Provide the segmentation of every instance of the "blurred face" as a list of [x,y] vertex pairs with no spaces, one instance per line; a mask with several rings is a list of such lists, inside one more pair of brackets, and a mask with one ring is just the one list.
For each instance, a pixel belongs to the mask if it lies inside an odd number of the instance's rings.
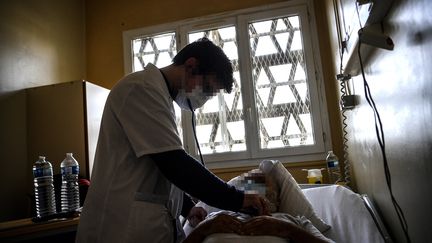
[[183,88],[184,86],[185,90],[189,92],[198,86],[200,86],[203,90],[203,91],[206,95],[213,96],[217,93],[219,92],[219,90],[224,88],[222,84],[218,81],[215,74],[202,74],[198,73],[197,69],[194,68],[188,72],[189,71],[186,72],[185,79],[183,83]]
[[208,75],[198,74],[194,71],[189,71],[191,72],[186,72],[182,87],[179,91],[175,100],[179,106],[183,109],[188,110],[194,110],[198,108],[203,106],[208,100],[219,92],[224,86],[218,82],[215,75],[211,74]]
[[260,169],[255,169],[242,175],[243,178],[240,184],[240,189],[245,191],[245,193],[249,193],[258,194],[264,197],[269,201],[270,207],[270,212],[272,213],[277,212],[279,204],[279,192],[278,194],[279,189],[273,178],[267,177]]

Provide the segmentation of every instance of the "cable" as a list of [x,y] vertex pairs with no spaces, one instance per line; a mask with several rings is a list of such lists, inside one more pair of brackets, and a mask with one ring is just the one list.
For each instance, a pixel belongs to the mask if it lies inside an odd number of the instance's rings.
[[[342,31],[340,26],[340,22],[339,9],[337,1],[333,0],[333,3],[335,15],[335,20],[339,47],[339,51],[340,63],[339,72],[341,76],[338,75],[338,80],[340,76],[341,86],[340,90],[341,94],[341,103],[343,98],[343,97],[347,95],[346,82],[347,78],[351,78],[348,76],[342,75],[343,71],[343,61],[344,51],[345,45],[343,40],[342,42]],[[346,186],[350,186],[351,181],[350,172],[351,172],[350,167],[350,163],[348,159],[349,156],[348,151],[348,137],[347,139],[348,134],[347,129],[348,125],[347,122],[346,109],[342,108],[341,114],[342,116],[342,121],[343,143],[343,156],[344,170],[344,174],[343,178],[346,184]],[[344,35],[347,35],[346,31]]]
[[[342,117],[343,146],[344,172],[344,180],[347,186],[349,186],[351,182],[350,171],[350,167],[351,169],[350,163],[348,159],[348,137],[347,126],[348,128],[347,119],[348,119],[346,114],[347,110],[347,108],[343,107],[343,103],[342,105],[342,109],[341,113]],[[352,77],[349,75],[344,75],[340,78],[341,86],[340,90],[341,94],[341,102],[343,102],[343,97],[347,95],[346,88],[346,80],[350,79]]]
[[335,14],[335,18],[336,28],[338,40],[339,49],[340,63],[340,68],[339,73],[342,73],[343,66],[342,62],[343,62],[344,49],[343,45],[342,36],[339,19],[340,19],[337,2],[336,0],[333,0],[333,5]]
[[[411,241],[408,230],[408,225],[406,220],[402,209],[396,200],[393,194],[392,186],[391,181],[391,175],[385,150],[385,144],[384,133],[382,124],[380,116],[375,103],[372,97],[368,83],[365,76],[363,61],[361,55],[361,48],[360,33],[359,35],[359,41],[357,50],[359,59],[360,67],[364,85],[365,98],[372,109],[374,114],[375,127],[377,138],[379,144],[383,159],[383,164],[386,181],[387,186],[390,194],[391,200],[396,212],[400,224],[404,233],[407,243],[411,243]],[[363,32],[363,28],[360,20],[360,16],[357,1],[356,4],[356,9],[360,27],[359,33]]]
[[404,215],[403,211],[397,202],[393,194],[392,186],[391,181],[391,173],[389,168],[386,154],[385,149],[385,143],[383,127],[380,116],[375,103],[372,97],[368,83],[365,75],[363,63],[361,56],[361,43],[359,40],[358,50],[358,54],[361,71],[362,76],[364,84],[365,97],[368,103],[372,109],[374,113],[375,127],[377,138],[379,144],[383,159],[383,163],[385,176],[388,189],[390,193],[391,200],[397,214],[400,223],[404,233],[407,243],[410,243],[411,241],[408,230],[408,225]]

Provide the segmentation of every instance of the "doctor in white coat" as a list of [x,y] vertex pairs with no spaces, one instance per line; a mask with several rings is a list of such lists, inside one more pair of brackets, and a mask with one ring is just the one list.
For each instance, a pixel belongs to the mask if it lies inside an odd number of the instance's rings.
[[196,224],[206,216],[204,209],[195,207],[190,196],[197,198],[212,206],[233,211],[253,212],[259,215],[267,213],[268,207],[266,200],[255,194],[245,194],[221,180],[184,151],[176,126],[173,100],[183,109],[193,110],[201,106],[212,96],[221,89],[231,93],[233,80],[231,63],[222,50],[207,39],[203,38],[185,47],[174,57],[173,64],[161,69],[149,64],[141,71],[130,74],[119,81],[111,91],[105,105],[101,126],[90,187],[86,198],[78,227],[76,242],[100,243],[119,242],[181,242],[185,237],[178,219],[181,214]]

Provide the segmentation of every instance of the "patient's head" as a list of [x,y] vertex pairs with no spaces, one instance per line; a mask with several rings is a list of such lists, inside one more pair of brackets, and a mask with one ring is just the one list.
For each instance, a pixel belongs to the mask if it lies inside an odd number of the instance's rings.
[[279,204],[279,188],[276,182],[273,178],[266,176],[262,171],[258,169],[254,169],[241,175],[240,178],[239,189],[243,190],[247,193],[255,193],[259,194],[267,199],[270,203],[270,213],[277,212]]

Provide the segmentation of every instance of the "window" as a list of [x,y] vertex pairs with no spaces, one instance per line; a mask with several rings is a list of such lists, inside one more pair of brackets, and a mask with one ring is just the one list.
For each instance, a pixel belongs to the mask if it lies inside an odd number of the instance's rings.
[[[207,165],[214,166],[237,166],[256,163],[264,159],[279,159],[284,161],[296,161],[319,160],[323,158],[330,143],[323,135],[329,132],[323,84],[320,73],[319,55],[316,46],[316,37],[311,30],[314,26],[309,17],[312,1],[298,1],[294,3],[287,2],[260,8],[254,8],[170,24],[124,32],[125,58],[125,68],[127,72],[142,70],[149,61],[159,67],[169,65],[178,48],[205,36],[223,49],[233,64],[235,81],[231,95],[221,91],[196,112],[196,131],[199,143]],[[183,112],[175,105],[178,125],[183,137],[184,148],[192,154],[196,154],[195,141],[192,132],[191,112]]]

